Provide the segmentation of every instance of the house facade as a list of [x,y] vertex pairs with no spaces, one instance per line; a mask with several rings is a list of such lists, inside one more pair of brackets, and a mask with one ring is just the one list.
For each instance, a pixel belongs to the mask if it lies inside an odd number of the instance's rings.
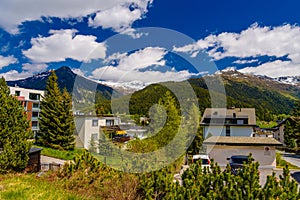
[[276,151],[275,147],[283,144],[271,137],[239,137],[213,136],[206,139],[203,143],[206,147],[207,152],[210,157],[221,166],[226,166],[228,162],[226,158],[230,158],[233,155],[248,155],[251,153],[255,161],[259,162],[261,168],[276,168]]
[[99,138],[99,136],[101,128],[108,127],[112,127],[119,126],[121,122],[120,118],[118,117],[106,117],[94,115],[75,115],[74,118],[75,119],[76,131],[75,135],[77,135],[78,139],[82,143],[82,147],[87,149],[90,147],[90,143],[92,139],[96,142]]
[[256,123],[255,108],[229,108],[231,109],[223,108],[207,108],[204,113],[201,122],[201,126],[203,126],[204,134],[204,138],[211,136],[235,136],[248,137],[252,137],[255,129]]
[[259,162],[261,168],[276,168],[276,155],[275,146],[282,146],[282,143],[273,138],[273,134],[266,133],[262,132],[260,135],[256,130],[256,117],[254,108],[207,108],[205,111],[201,121],[203,128],[204,139],[203,145],[205,146],[207,154],[217,162],[221,166],[226,166],[228,162],[227,159],[234,155],[248,155],[251,153],[255,161]]
[[14,96],[20,101],[26,112],[27,118],[30,122],[30,126],[33,132],[35,133],[39,131],[39,125],[38,121],[40,110],[40,101],[44,95],[44,91],[40,90],[29,89],[17,87],[9,87],[10,91],[10,94]]

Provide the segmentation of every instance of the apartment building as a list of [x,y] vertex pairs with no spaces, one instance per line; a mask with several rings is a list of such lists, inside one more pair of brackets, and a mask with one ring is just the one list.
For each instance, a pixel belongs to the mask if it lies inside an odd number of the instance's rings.
[[40,90],[29,89],[17,87],[10,87],[9,86],[11,95],[16,96],[16,98],[20,101],[26,112],[27,116],[27,118],[30,122],[30,126],[33,132],[35,133],[39,131],[39,126],[38,121],[40,109],[40,101],[41,99],[44,95],[44,91]]

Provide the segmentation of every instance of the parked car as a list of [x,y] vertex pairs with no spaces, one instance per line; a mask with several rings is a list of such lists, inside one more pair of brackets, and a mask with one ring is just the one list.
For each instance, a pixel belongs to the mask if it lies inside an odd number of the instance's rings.
[[131,139],[129,135],[125,134],[120,135],[122,134],[115,136],[113,138],[113,142],[123,143],[129,141]]
[[206,166],[210,171],[210,164],[211,162],[209,156],[205,154],[200,154],[198,155],[193,155],[192,162],[193,163],[201,162],[202,169],[204,169]]
[[229,158],[226,159],[228,160],[230,165],[231,171],[232,174],[237,175],[239,171],[243,168],[244,164],[250,163],[249,162],[249,156],[245,155],[234,155]]

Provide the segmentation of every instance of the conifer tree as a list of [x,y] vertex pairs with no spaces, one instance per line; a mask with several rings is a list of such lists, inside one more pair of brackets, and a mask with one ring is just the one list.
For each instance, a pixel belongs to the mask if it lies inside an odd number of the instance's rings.
[[5,79],[2,77],[0,80],[0,144],[0,149],[1,147],[0,156],[0,172],[13,171],[19,171],[23,170],[26,166],[28,162],[28,154],[31,144],[28,140],[32,137],[32,132],[28,129],[30,128],[29,123],[24,112],[24,108],[20,104],[18,100],[10,94],[9,89],[6,84]]
[[58,149],[65,150],[74,149],[74,137],[73,135],[75,127],[73,119],[72,110],[72,103],[71,98],[66,89],[63,92],[63,94],[61,94],[57,81],[57,76],[53,70],[48,79],[46,87],[45,97],[42,99],[41,104],[40,121],[39,119],[40,126],[40,130],[38,134],[38,142],[42,145]]

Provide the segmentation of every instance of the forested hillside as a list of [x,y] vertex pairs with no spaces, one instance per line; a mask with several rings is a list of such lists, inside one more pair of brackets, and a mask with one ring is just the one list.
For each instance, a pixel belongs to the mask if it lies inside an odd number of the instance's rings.
[[[259,119],[262,120],[269,121],[273,119],[273,115],[284,114],[288,114],[294,109],[295,100],[298,100],[300,96],[300,88],[296,86],[279,83],[268,78],[242,74],[238,72],[227,72],[221,74],[224,85],[227,103],[227,107],[252,107],[256,108],[256,113]],[[168,88],[160,84],[154,84],[134,93],[130,96],[124,96],[118,99],[115,99],[113,106],[120,112],[125,111],[126,105],[129,101],[129,109],[131,114],[147,115],[152,105],[156,104],[162,95],[164,95]],[[211,106],[210,92],[215,92],[208,90],[208,82],[212,83],[218,79],[218,74],[213,76],[208,76],[204,78],[196,78],[188,80],[193,89],[194,90],[198,100],[200,111],[204,111],[204,109]],[[163,85],[177,85],[179,89],[184,82],[168,82]],[[109,105],[107,102],[97,106],[102,108]],[[183,90],[179,92],[186,93],[181,96],[189,95],[187,91]],[[222,94],[220,94],[220,101],[222,101]],[[125,108],[122,110],[122,105]]]

